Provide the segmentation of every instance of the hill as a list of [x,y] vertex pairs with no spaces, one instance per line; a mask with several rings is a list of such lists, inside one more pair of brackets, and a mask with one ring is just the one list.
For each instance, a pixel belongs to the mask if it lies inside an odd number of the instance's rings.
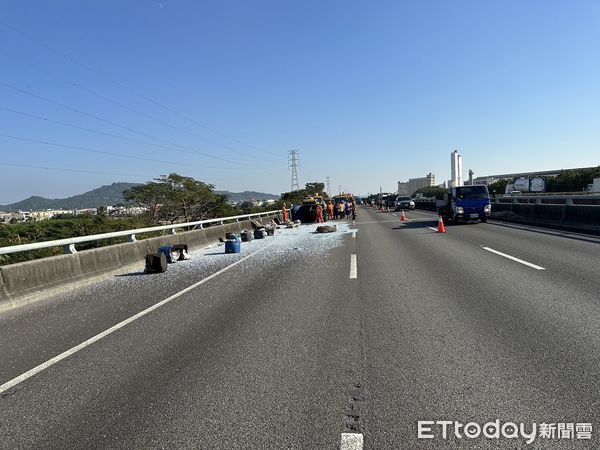
[[102,205],[107,206],[125,202],[122,195],[122,192],[138,184],[133,183],[117,182],[110,185],[106,185],[84,193],[70,197],[61,199],[49,199],[38,196],[33,196],[19,202],[8,205],[0,205],[0,210],[9,211],[24,210],[22,211],[53,209],[71,209],[94,208]]
[[[32,196],[24,200],[8,205],[0,205],[0,210],[5,211],[30,211],[52,209],[73,209],[94,208],[100,206],[113,206],[120,203],[126,203],[122,195],[124,191],[138,185],[137,183],[116,182],[109,185],[102,186],[85,193],[62,199],[50,199],[39,196]],[[250,191],[246,191],[237,193],[226,191],[214,191],[217,193],[227,195],[229,199],[235,202],[241,201],[279,199],[279,195]]]
[[245,191],[237,193],[228,191],[215,191],[215,193],[220,194],[227,195],[229,199],[234,202],[244,201],[259,200],[280,200],[280,195],[259,192],[253,191]]

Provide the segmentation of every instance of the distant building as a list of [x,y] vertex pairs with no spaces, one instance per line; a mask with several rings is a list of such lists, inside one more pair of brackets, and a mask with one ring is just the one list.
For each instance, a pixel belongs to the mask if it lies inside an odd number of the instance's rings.
[[408,182],[404,182],[398,181],[398,192],[397,190],[398,195],[410,195],[408,192],[409,187],[408,186]]
[[462,167],[462,158],[456,149],[455,151],[451,153],[451,174],[450,187],[454,187],[463,186]]
[[435,175],[429,173],[424,177],[416,178],[412,178],[405,182],[398,181],[398,195],[404,195],[411,196],[419,189],[426,187],[430,187],[435,186]]

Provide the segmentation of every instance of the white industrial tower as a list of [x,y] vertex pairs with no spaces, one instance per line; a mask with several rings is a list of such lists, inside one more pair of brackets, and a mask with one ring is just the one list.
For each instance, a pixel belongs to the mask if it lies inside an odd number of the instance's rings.
[[455,151],[451,153],[451,186],[449,187],[454,187],[463,186],[462,169],[462,158],[456,149]]

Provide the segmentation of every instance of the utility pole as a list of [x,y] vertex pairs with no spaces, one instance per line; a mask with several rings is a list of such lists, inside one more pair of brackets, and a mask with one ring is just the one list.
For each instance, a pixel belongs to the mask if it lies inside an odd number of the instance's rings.
[[288,168],[291,168],[292,171],[291,176],[291,191],[295,191],[299,190],[299,186],[297,168],[299,164],[299,150],[289,150]]
[[330,182],[330,177],[328,176],[326,176],[326,184],[327,194],[330,198],[331,197]]

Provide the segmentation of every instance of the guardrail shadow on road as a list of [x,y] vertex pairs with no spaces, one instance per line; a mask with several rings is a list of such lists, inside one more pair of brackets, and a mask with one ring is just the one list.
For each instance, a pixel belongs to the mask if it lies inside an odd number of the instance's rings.
[[584,235],[580,235],[581,231],[566,231],[557,226],[551,227],[553,226],[532,225],[520,222],[507,223],[499,222],[492,222],[491,225],[508,228],[519,230],[525,230],[531,232],[547,235],[549,235],[571,239],[591,243],[600,244],[600,235],[592,233],[587,237]]
[[399,225],[392,228],[394,230],[398,230],[419,229],[423,229],[429,231],[428,226],[437,226],[438,222],[437,220],[432,220],[430,221],[419,221],[411,222],[409,221]]

